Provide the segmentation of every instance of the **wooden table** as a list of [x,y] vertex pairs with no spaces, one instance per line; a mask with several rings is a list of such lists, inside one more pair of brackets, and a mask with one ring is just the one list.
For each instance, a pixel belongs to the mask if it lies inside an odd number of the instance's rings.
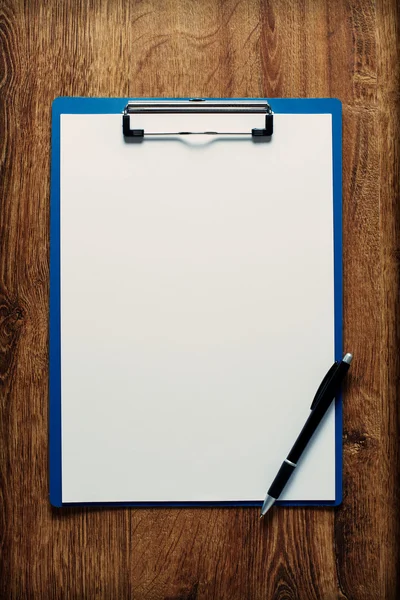
[[[205,0],[79,1],[1,0],[0,5],[0,249],[0,471],[1,599],[111,599],[164,600],[375,599],[400,598],[397,568],[400,533],[398,453],[399,317],[399,128],[399,21],[395,0],[334,0],[272,0]],[[52,99],[60,95],[102,96],[337,97],[343,101],[344,286],[345,348],[355,355],[344,398],[344,504],[338,509],[276,509],[260,525],[257,509],[144,510],[52,509],[48,502],[48,335],[50,119]]]

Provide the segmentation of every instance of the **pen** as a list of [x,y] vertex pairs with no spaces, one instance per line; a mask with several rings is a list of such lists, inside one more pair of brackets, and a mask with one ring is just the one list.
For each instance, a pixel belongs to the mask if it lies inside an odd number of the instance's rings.
[[294,471],[301,456],[336,395],[352,361],[352,355],[347,353],[341,361],[336,361],[329,370],[322,381],[316,393],[313,401],[311,405],[311,412],[296,441],[282,465],[269,489],[262,506],[260,519],[262,518],[278,499]]

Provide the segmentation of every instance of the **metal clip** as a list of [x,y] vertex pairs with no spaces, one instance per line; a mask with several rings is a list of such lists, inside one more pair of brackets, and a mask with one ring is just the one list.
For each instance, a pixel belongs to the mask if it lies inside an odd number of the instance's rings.
[[[208,100],[200,98],[193,98],[188,100],[144,101],[129,101],[123,112],[122,125],[124,138],[132,138],[136,141],[142,141],[145,136],[170,136],[193,135],[230,135],[235,136],[250,135],[254,138],[270,138],[273,133],[273,112],[268,102],[264,100],[248,101],[236,100],[228,101]],[[265,128],[254,128],[249,132],[192,131],[160,132],[146,132],[142,129],[131,129],[129,116],[139,114],[178,114],[217,114],[265,114]]]

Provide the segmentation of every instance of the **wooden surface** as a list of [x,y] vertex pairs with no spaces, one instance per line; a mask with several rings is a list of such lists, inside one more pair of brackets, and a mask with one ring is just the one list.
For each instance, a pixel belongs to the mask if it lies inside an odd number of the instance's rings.
[[[0,507],[0,598],[182,600],[399,599],[398,572],[400,530],[399,489],[399,284],[399,38],[396,0],[289,0],[265,2],[258,0],[137,0],[80,1],[0,0],[0,468],[1,484]],[[50,113],[52,100],[59,95],[101,96],[339,97],[343,104],[344,281],[345,348],[355,354],[344,402],[344,504],[338,509],[277,509],[260,525],[257,509],[225,510],[52,510],[48,502],[48,336]]]

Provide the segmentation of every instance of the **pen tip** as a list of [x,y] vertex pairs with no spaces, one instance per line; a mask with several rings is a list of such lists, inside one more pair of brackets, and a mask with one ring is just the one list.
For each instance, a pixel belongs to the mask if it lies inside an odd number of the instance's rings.
[[265,515],[268,511],[273,505],[274,504],[276,499],[272,497],[267,494],[267,495],[264,501],[261,511],[261,518],[265,516]]

